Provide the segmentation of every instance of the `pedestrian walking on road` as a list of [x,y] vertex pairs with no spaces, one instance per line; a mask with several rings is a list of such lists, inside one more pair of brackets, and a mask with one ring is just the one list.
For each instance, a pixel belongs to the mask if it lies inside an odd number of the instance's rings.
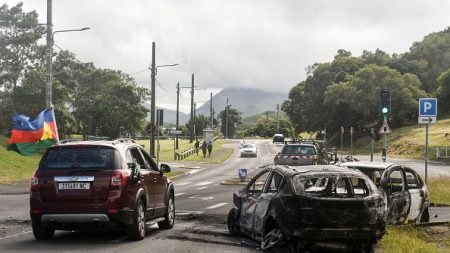
[[199,152],[199,143],[198,138],[195,143],[195,147],[194,145],[196,154],[197,156]]
[[211,141],[209,141],[208,144],[208,155],[210,158],[212,150],[213,146]]
[[207,148],[207,144],[205,140],[202,144],[201,149],[202,149],[203,157],[204,159],[206,156]]

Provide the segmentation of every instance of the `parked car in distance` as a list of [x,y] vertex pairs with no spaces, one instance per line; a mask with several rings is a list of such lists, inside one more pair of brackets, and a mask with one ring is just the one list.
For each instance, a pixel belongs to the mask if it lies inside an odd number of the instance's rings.
[[289,165],[293,166],[302,165],[313,165],[318,164],[319,157],[318,154],[319,150],[317,149],[316,145],[312,144],[304,144],[302,143],[298,144],[294,144],[288,143],[283,147],[282,151],[275,155],[274,160],[274,165]]
[[243,144],[241,149],[240,150],[240,156],[243,157],[257,157],[257,149],[255,144],[251,143],[247,143]]
[[284,138],[283,134],[275,134],[273,137],[273,143],[279,142],[284,143]]
[[405,166],[392,163],[370,162],[361,162],[349,162],[341,164],[340,166],[358,170],[370,177],[380,190],[386,194],[385,199],[387,203],[388,211],[387,220],[388,224],[399,224],[412,223],[429,222],[429,213],[430,201],[427,186],[418,173],[414,170]]
[[162,164],[160,169],[148,153],[139,145],[130,139],[122,139],[114,141],[62,141],[46,150],[31,180],[30,203],[30,213],[33,233],[36,239],[40,240],[53,238],[55,230],[72,230],[95,229],[124,228],[128,238],[134,240],[141,240],[145,237],[147,223],[157,223],[160,228],[165,229],[172,228],[174,224],[175,211],[173,183],[163,173],[170,172],[170,166]]
[[254,177],[250,181],[246,187],[233,195],[233,202],[235,206],[230,210],[227,221],[230,235],[244,234],[260,242],[263,250],[279,247],[288,238],[299,244],[305,249],[320,245],[356,247],[371,253],[374,243],[381,239],[385,233],[386,225],[386,206],[382,195],[373,182],[365,175],[359,171],[346,169],[331,165],[317,165],[297,167],[279,166],[266,166]]

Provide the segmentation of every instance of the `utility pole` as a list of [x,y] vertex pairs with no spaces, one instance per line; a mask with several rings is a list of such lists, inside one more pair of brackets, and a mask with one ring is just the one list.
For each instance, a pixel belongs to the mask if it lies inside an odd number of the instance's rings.
[[210,116],[211,120],[210,124],[210,128],[213,129],[213,95],[211,94],[213,94],[211,91],[210,96]]
[[370,161],[373,162],[373,158],[374,148],[375,135],[374,128],[371,128],[371,133],[370,131],[371,139],[371,156]]
[[150,140],[150,155],[154,157],[155,155],[155,131],[156,127],[155,120],[155,79],[156,73],[155,52],[155,42],[152,42],[152,54],[151,75],[151,105],[150,118],[151,116],[150,123],[151,127]]
[[226,101],[225,116],[225,131],[226,139],[228,139],[228,97]]
[[196,104],[194,101],[194,108],[193,119],[194,119],[193,124],[194,136],[194,140],[196,137],[196,127],[195,123],[196,117]]
[[192,143],[194,139],[194,134],[193,129],[194,121],[193,123],[194,117],[193,119],[194,109],[194,74],[192,74],[191,83],[191,109],[190,131],[190,143]]
[[[176,121],[176,131],[180,130],[179,129],[179,100],[180,90],[179,81],[177,84],[177,98]],[[179,148],[178,135],[177,133],[176,136],[176,143],[175,148],[177,149]]]
[[280,133],[279,124],[279,104],[277,104],[277,112],[276,116],[277,122],[277,133]]
[[52,106],[52,56],[53,52],[52,48],[53,44],[53,37],[52,10],[52,0],[47,0],[47,9],[46,40],[46,89],[45,104],[46,108],[48,108]]

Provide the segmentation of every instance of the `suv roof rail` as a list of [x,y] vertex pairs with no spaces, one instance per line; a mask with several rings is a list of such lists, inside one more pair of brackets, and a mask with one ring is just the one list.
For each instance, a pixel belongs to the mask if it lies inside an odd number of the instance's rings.
[[120,143],[128,142],[133,143],[137,143],[134,139],[128,138],[121,138],[114,140],[112,144],[114,145]]
[[70,142],[74,142],[79,141],[81,140],[73,139],[62,139],[64,140],[60,140],[57,144],[64,144]]

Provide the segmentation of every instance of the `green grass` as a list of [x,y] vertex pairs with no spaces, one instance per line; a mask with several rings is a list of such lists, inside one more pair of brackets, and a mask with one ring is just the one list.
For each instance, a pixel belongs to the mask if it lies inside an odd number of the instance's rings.
[[31,177],[39,162],[42,155],[38,154],[31,156],[23,156],[13,151],[6,151],[7,139],[4,137],[0,137],[0,183],[10,182],[22,180],[27,179]]
[[[228,159],[231,155],[233,151],[231,148],[226,148],[222,146],[227,140],[219,139],[214,142],[212,154],[210,158],[203,158],[201,148],[199,151],[199,155],[194,154],[183,160],[184,161],[200,162],[215,163],[219,163],[223,162]],[[160,140],[160,161],[165,162],[174,161],[174,140]],[[189,143],[189,140],[183,140],[179,139],[179,148],[177,151],[181,153],[182,152],[194,147],[194,143]],[[145,146],[146,150],[150,149],[149,148],[149,140],[139,140],[138,143]]]
[[427,186],[429,191],[430,198],[432,203],[450,205],[450,178],[448,177],[441,177],[439,178],[428,178]]
[[[423,159],[425,155],[425,127],[422,125],[415,124],[417,125],[394,129],[393,128],[393,133],[388,136],[388,155],[400,156],[401,157],[417,159]],[[436,159],[436,147],[450,147],[450,119],[442,119],[437,121],[437,123],[429,126],[429,159]],[[370,149],[370,139],[368,136],[359,139],[354,142],[354,148],[358,154],[368,154]],[[375,149],[377,154],[380,153],[383,143],[383,139],[382,138],[375,142]]]
[[[442,244],[439,250],[433,238],[426,233],[419,227],[407,226],[391,226],[387,228],[387,233],[379,243],[379,246],[382,250],[382,252],[391,253],[402,253],[406,252],[411,253],[424,253],[445,252],[449,252],[450,248],[448,246],[445,251],[441,251],[442,249]],[[446,239],[448,243],[448,239]]]

